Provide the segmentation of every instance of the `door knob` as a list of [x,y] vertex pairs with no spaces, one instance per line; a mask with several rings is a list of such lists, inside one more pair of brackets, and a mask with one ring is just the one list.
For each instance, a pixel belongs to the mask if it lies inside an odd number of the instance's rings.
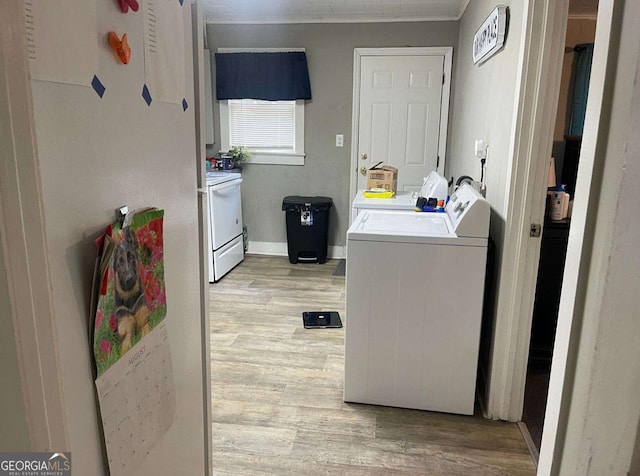
[[367,171],[366,167],[361,167],[360,170],[361,175],[366,175]]
[[368,155],[366,153],[362,153],[364,154],[361,154],[361,158],[362,160],[366,160],[368,159]]

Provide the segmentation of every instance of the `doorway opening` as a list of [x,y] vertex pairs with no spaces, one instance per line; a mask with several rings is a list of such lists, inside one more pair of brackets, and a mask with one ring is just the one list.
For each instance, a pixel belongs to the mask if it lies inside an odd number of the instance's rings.
[[[547,204],[540,251],[540,256],[534,303],[522,420],[526,426],[531,438],[532,451],[536,460],[540,449],[546,406],[551,366],[569,232],[571,223],[570,213],[572,202],[563,207],[563,193],[567,193],[566,203],[574,196],[586,105],[591,61],[596,28],[596,14],[580,15],[572,14],[572,5],[581,2],[571,2],[568,20],[559,99],[553,141],[552,157],[549,172]],[[593,0],[591,8],[597,10],[598,0]]]

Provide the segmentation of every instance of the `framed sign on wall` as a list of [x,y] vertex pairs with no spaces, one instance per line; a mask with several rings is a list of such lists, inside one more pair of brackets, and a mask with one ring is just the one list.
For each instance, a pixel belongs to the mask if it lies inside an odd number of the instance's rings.
[[474,35],[473,44],[473,64],[479,64],[487,60],[502,48],[506,39],[508,22],[508,7],[504,6],[497,6],[489,15]]

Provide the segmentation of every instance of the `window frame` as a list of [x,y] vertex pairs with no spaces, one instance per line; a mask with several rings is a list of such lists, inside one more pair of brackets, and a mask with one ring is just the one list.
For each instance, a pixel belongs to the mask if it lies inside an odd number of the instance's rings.
[[[295,150],[291,152],[279,150],[251,150],[251,156],[243,162],[248,163],[270,165],[304,165],[305,154],[304,149],[304,126],[305,100],[295,100]],[[219,100],[220,119],[221,143],[222,152],[228,151],[231,147],[229,120],[229,111],[228,100]]]
[[[304,130],[305,110],[305,100],[296,100],[295,113],[295,151],[291,152],[277,151],[251,150],[251,156],[242,163],[248,163],[268,165],[293,165],[297,166],[304,165],[306,155],[304,146],[305,128]],[[229,114],[228,100],[218,100],[219,106],[219,114],[221,152],[227,152],[230,148],[230,141]],[[218,48],[216,52],[223,53],[239,53],[243,52],[247,53],[256,52],[305,52],[305,48]]]

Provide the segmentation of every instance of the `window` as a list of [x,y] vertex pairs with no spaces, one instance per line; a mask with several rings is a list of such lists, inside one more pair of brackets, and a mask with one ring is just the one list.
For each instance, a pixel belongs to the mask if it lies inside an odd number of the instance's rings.
[[247,162],[265,164],[298,165],[304,165],[304,100],[284,101],[268,101],[249,99],[232,99],[220,101],[221,146],[223,150],[227,150],[234,146],[239,145],[248,147],[253,153]]
[[220,115],[221,148],[224,152],[237,145],[247,147],[253,152],[247,162],[265,164],[304,165],[304,130],[305,100],[311,100],[311,93],[305,49],[236,49],[220,48],[216,53],[216,98],[219,102]]

